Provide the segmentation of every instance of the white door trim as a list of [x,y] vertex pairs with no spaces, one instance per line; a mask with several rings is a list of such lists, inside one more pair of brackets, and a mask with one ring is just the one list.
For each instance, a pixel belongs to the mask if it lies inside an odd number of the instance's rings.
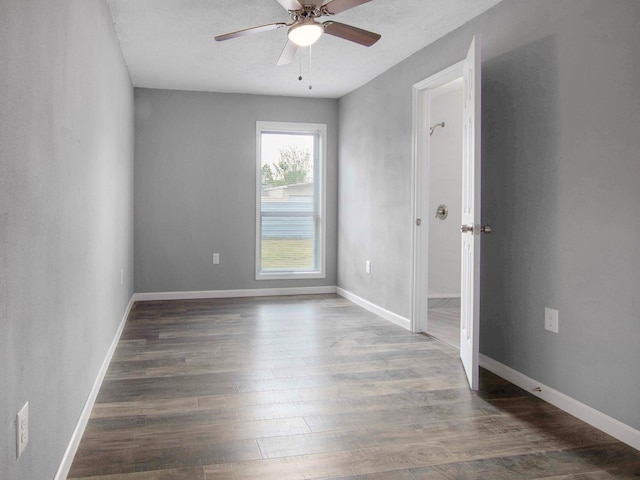
[[[413,85],[412,170],[412,216],[413,226],[411,272],[411,331],[416,332],[426,331],[426,313],[428,302],[428,243],[429,227],[428,216],[430,211],[428,195],[423,195],[429,184],[429,172],[430,160],[429,143],[430,107],[432,90],[463,76],[463,60]],[[416,219],[421,219],[421,226],[417,225]]]

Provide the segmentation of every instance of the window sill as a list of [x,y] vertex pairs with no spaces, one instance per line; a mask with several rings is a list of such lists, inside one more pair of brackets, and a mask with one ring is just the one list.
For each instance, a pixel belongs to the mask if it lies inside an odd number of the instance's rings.
[[285,272],[266,272],[264,273],[260,272],[256,274],[256,280],[286,280],[309,279],[322,279],[326,278],[325,273],[320,271],[310,271],[300,272],[289,271]]

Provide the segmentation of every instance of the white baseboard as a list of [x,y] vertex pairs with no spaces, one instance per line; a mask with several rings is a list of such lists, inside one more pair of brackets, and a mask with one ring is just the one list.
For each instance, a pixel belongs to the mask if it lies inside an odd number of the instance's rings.
[[533,379],[487,356],[480,354],[480,365],[484,368],[505,379],[517,386],[555,406],[636,449],[640,451],[640,431],[633,428],[603,413]]
[[374,304],[358,296],[339,287],[337,287],[335,292],[339,295],[369,311],[387,320],[408,330],[411,330],[411,323],[409,319],[401,316]]
[[129,314],[134,303],[134,294],[129,301],[115,335],[104,359],[93,386],[86,401],[74,430],[70,441],[65,452],[60,465],[56,474],[53,480],[66,480],[68,474],[90,416],[104,378],[108,369],[109,365],[114,354]]
[[332,294],[336,293],[336,286],[318,286],[316,287],[300,287],[278,288],[249,289],[227,290],[193,291],[161,292],[139,293],[134,293],[134,301],[172,300],[191,299],[228,298],[254,297],[269,296],[301,295],[324,294]]

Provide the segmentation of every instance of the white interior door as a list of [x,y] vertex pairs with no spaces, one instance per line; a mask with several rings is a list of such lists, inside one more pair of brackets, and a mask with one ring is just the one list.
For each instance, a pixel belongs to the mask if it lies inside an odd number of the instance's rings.
[[461,304],[460,355],[471,389],[478,390],[479,362],[479,334],[480,236],[481,230],[480,219],[481,153],[480,149],[481,117],[481,50],[479,38],[474,37],[463,65],[463,137],[462,180],[461,275]]

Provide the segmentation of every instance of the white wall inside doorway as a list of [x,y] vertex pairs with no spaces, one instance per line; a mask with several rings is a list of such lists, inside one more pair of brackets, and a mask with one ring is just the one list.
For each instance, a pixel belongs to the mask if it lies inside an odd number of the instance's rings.
[[[435,128],[430,138],[429,207],[429,264],[428,282],[430,298],[460,297],[460,220],[461,216],[462,134],[462,83],[461,78],[435,89],[431,94],[430,117],[431,126],[444,122],[446,126]],[[447,205],[448,215],[445,220],[436,219],[436,208],[442,204]]]

